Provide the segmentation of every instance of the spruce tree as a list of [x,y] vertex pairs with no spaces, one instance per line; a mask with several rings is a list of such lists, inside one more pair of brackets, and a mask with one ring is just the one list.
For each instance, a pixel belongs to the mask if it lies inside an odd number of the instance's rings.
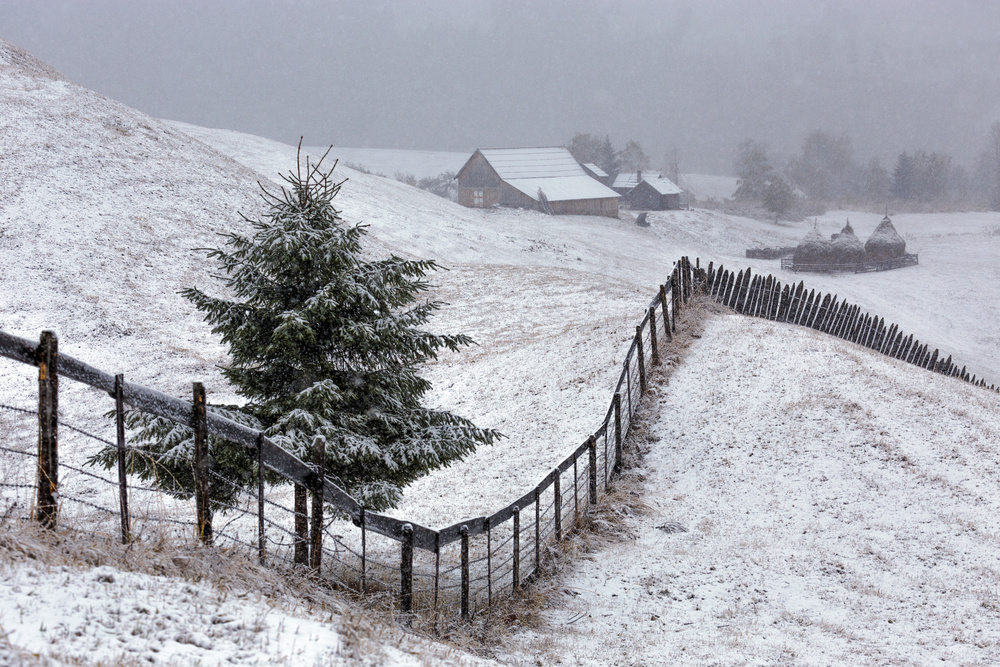
[[[197,288],[182,290],[228,347],[231,361],[222,372],[246,403],[238,409],[257,423],[274,442],[303,459],[316,435],[326,436],[326,476],[374,511],[397,505],[404,487],[430,471],[460,460],[481,444],[492,444],[500,435],[453,414],[424,407],[420,402],[432,385],[418,373],[419,366],[445,350],[457,350],[472,343],[468,335],[436,335],[421,329],[442,303],[421,297],[430,289],[426,274],[441,268],[432,260],[366,259],[361,251],[366,226],[346,224],[332,202],[344,183],[333,180],[334,167],[323,171],[322,161],[310,167],[308,160],[283,177],[288,185],[275,193],[261,186],[269,211],[259,220],[244,219],[252,225],[254,235],[226,234],[226,247],[211,250],[207,255],[218,262],[232,298],[212,296]],[[158,450],[155,438],[145,437],[146,448]],[[245,484],[244,478],[231,476],[234,484]]]

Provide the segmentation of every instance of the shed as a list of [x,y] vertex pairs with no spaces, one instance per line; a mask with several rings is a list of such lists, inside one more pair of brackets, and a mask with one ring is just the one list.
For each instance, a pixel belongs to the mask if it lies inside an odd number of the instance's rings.
[[623,202],[627,203],[632,209],[659,210],[674,210],[681,209],[680,196],[683,191],[670,180],[662,177],[644,178],[623,196]]
[[540,147],[539,148],[477,149],[457,174],[459,189],[459,203],[468,207],[484,208],[496,205],[544,210],[557,214],[600,215],[617,218],[620,195],[587,174],[584,169],[564,147]]

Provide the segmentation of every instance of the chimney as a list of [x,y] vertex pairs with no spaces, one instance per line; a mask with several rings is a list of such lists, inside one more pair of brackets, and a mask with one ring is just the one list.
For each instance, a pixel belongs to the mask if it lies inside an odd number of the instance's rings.
[[641,170],[637,170],[636,174],[637,184],[641,182],[642,182],[642,174]]

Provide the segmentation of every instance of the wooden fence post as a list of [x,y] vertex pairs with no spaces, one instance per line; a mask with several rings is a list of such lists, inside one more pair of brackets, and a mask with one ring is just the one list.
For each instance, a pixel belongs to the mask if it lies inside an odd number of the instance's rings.
[[461,616],[462,620],[468,620],[470,616],[469,602],[470,584],[469,557],[469,531],[467,526],[463,525],[460,529],[461,557]]
[[316,477],[314,481],[312,492],[312,523],[311,528],[310,565],[317,575],[321,572],[323,532],[323,496],[325,472],[325,453],[326,441],[324,436],[315,436],[313,443],[312,459]]
[[264,438],[263,432],[258,432],[256,440],[257,442],[257,478],[258,486],[257,490],[258,512],[258,556],[259,564],[264,565],[266,558],[265,523],[264,480],[263,442]]
[[39,390],[38,418],[39,422],[36,519],[44,528],[56,529],[58,514],[58,342],[56,332],[46,329],[40,336],[40,343],[38,348]]
[[642,334],[642,329],[641,325],[636,325],[636,341],[638,357],[638,369],[640,384],[640,396],[644,395],[647,390],[644,360]]
[[534,490],[535,512],[535,569],[536,573],[540,572],[540,489],[536,486]]
[[574,453],[573,462],[574,484],[574,526],[578,525],[579,517],[579,509],[578,486],[578,467],[577,463],[578,459],[578,455]]
[[681,300],[680,293],[680,282],[678,269],[676,267],[672,273],[671,282],[672,308],[673,315],[672,322],[672,331],[676,332],[676,318],[679,308]]
[[667,341],[672,341],[671,324],[671,319],[667,302],[666,293],[666,285],[660,285],[660,296],[661,310],[663,314],[665,335]]
[[513,563],[513,591],[519,590],[521,586],[520,571],[520,517],[519,508],[516,504],[513,508]]
[[597,452],[596,439],[592,434],[588,440],[589,468],[589,503],[594,506],[597,502]]
[[359,507],[359,520],[361,532],[361,590],[364,595],[367,591],[367,566],[366,539],[366,524],[365,509],[363,505]]
[[123,374],[116,374],[115,379],[115,388],[114,392],[115,398],[117,450],[121,535],[122,544],[128,544],[131,539],[130,528],[130,516],[128,499],[124,410],[123,390],[124,378]]
[[660,360],[658,351],[655,308],[651,305],[648,310],[649,315],[651,338],[651,364],[654,366],[660,366]]
[[562,540],[562,532],[561,509],[562,502],[561,485],[561,475],[557,467],[554,471],[553,490],[554,488],[554,523],[556,539],[557,542]]
[[433,599],[433,609],[435,621],[435,630],[437,629],[438,615],[439,584],[440,578],[440,532],[435,531],[435,542],[434,546],[435,560],[434,590]]
[[413,583],[413,528],[411,524],[405,523],[402,527],[401,558],[400,572],[401,574],[400,601],[401,612],[408,613],[412,611]]
[[196,508],[197,516],[197,536],[205,545],[211,545],[213,540],[212,515],[210,504],[209,459],[207,423],[206,393],[203,383],[195,382],[193,386],[194,406],[194,438],[195,460],[194,464]]
[[487,553],[486,557],[487,565],[487,599],[488,607],[492,606],[492,555],[491,522],[490,517],[485,517],[483,523],[487,538]]
[[294,564],[308,565],[309,561],[308,509],[307,504],[307,488],[295,483],[294,488],[294,502],[293,506],[294,516],[294,533],[295,531],[293,560]]
[[616,469],[620,468],[623,449],[621,421],[621,396],[620,392],[615,392],[613,399],[613,405],[615,425],[615,437]]

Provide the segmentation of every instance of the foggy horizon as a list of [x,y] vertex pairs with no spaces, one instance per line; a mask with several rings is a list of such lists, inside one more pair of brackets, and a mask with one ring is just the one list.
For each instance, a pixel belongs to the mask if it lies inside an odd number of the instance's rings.
[[857,160],[879,157],[890,169],[898,152],[919,150],[946,153],[968,168],[985,145],[989,126],[1000,119],[1000,6],[982,0],[905,2],[679,1],[513,3],[484,0],[460,3],[429,0],[408,3],[218,2],[127,3],[121,0],[89,3],[0,0],[0,38],[19,46],[81,84],[156,117],[246,132],[293,144],[303,135],[307,145],[471,152],[474,148],[566,144],[577,131],[609,136],[617,147],[635,138],[658,166],[664,166],[666,153],[676,146],[682,171],[731,174],[736,145],[748,138],[768,143],[780,160],[792,157],[813,129],[851,138]]

